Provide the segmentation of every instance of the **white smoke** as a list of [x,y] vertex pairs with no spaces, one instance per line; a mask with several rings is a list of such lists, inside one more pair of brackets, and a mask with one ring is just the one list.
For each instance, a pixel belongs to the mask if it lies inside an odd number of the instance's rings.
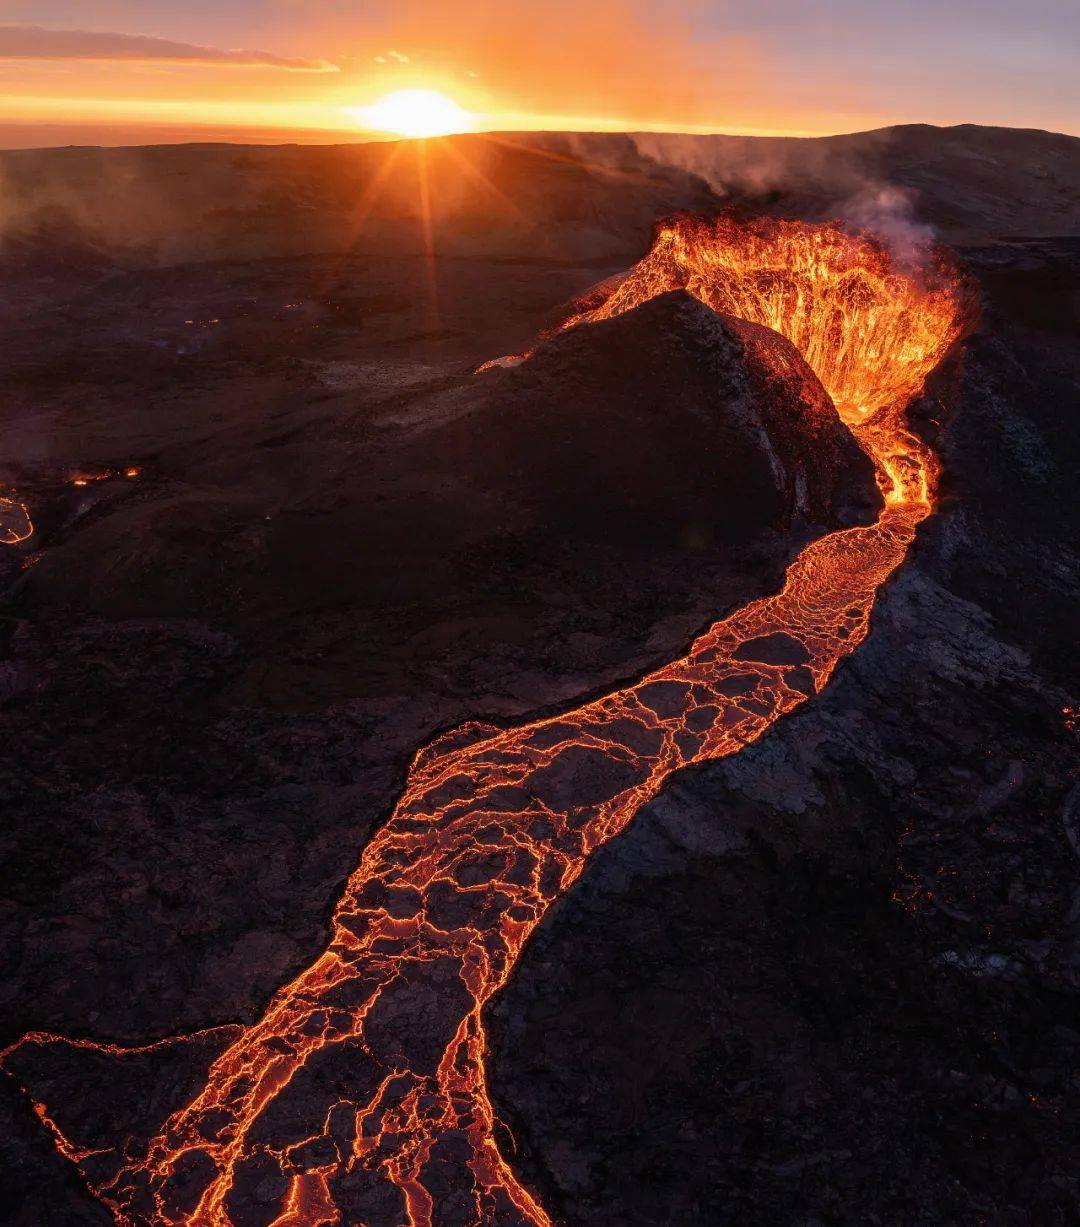
[[794,213],[815,221],[838,220],[851,229],[873,235],[883,242],[898,263],[910,269],[925,264],[936,237],[932,225],[918,219],[913,192],[885,181],[881,157],[892,137],[888,130],[846,136],[819,138],[767,138],[646,133],[632,134],[635,147],[643,158],[693,173],[705,181],[717,196],[760,202],[770,212],[778,204],[768,197],[781,196],[780,209],[789,201]]
[[916,219],[913,199],[911,193],[891,185],[868,183],[844,205],[841,217],[850,227],[873,234],[886,246],[895,261],[903,267],[912,268],[924,265],[935,241],[935,231],[931,225]]

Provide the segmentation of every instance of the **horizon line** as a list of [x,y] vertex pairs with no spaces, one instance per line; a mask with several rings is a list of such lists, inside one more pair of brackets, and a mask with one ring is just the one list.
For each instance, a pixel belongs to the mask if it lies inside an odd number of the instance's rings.
[[[129,149],[177,146],[226,146],[264,148],[299,146],[332,146],[386,144],[407,141],[506,135],[663,136],[718,137],[759,140],[826,140],[875,134],[903,128],[925,128],[940,131],[962,128],[1029,132],[1080,140],[1080,133],[1028,126],[966,122],[947,124],[903,121],[870,127],[823,132],[796,130],[728,128],[699,125],[666,125],[588,126],[591,121],[582,118],[580,126],[538,124],[530,126],[486,127],[422,138],[418,138],[366,129],[347,130],[334,127],[277,127],[272,125],[135,123],[81,121],[0,119],[0,152],[29,152],[56,149]],[[100,130],[104,136],[111,129],[137,134],[140,128],[166,139],[130,140],[100,140],[5,144],[2,133],[12,129],[45,135],[51,129]],[[167,134],[176,132],[176,139],[167,139]],[[610,124],[616,121],[600,121],[593,124]]]

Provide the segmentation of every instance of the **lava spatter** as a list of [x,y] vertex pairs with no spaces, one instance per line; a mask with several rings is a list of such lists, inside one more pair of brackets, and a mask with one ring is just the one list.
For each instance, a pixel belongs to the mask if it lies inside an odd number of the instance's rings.
[[[651,251],[603,301],[574,316],[565,326],[617,314],[669,289],[686,289],[720,311],[781,332],[799,348],[877,468],[886,504],[876,524],[834,532],[810,544],[790,566],[782,589],[715,624],[681,657],[634,683],[573,711],[508,730],[469,724],[418,752],[393,815],[366,847],[334,914],[330,944],[316,962],[278,992],[259,1021],[242,1031],[212,1063],[201,1091],[142,1143],[129,1139],[107,1152],[65,1132],[60,1107],[39,1108],[58,1142],[120,1224],[299,1227],[322,1225],[551,1224],[549,1214],[513,1173],[496,1143],[497,1124],[485,1082],[484,1006],[507,981],[533,928],[586,868],[592,852],[623,829],[677,769],[737,752],[817,691],[865,636],[876,590],[902,560],[919,524],[931,511],[936,466],[929,449],[906,428],[903,411],[965,325],[964,297],[942,267],[917,274],[896,269],[883,247],[830,226],[678,218],[661,227]],[[33,1052],[69,1043],[56,1036],[30,1035],[4,1054],[12,1074],[31,1084]]]

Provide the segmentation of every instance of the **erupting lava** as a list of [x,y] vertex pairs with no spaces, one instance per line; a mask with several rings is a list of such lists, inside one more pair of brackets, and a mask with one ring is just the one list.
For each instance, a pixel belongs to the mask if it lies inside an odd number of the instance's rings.
[[[876,591],[901,560],[931,506],[936,468],[927,447],[907,430],[903,412],[965,324],[963,296],[943,265],[911,274],[896,269],[880,245],[829,226],[678,219],[663,226],[651,251],[606,298],[566,324],[614,315],[664,291],[683,287],[721,311],[773,328],[798,346],[877,467],[887,502],[877,524],[834,532],[810,544],[789,568],[783,589],[714,624],[682,657],[622,689],[568,713],[509,730],[467,725],[418,752],[393,815],[367,846],[335,912],[330,944],[314,964],[278,992],[259,1021],[243,1030],[213,1064],[201,1092],[144,1140],[118,1139],[113,1147],[67,1133],[60,1105],[38,1105],[39,1115],[118,1222],[227,1227],[241,1222],[296,1227],[324,1224],[550,1224],[550,1218],[500,1155],[485,1077],[484,1005],[505,984],[528,938],[551,903],[575,883],[595,849],[620,832],[678,768],[737,752],[824,686],[838,663],[864,638]],[[26,1083],[34,1052],[76,1043],[36,1032],[12,1047],[3,1060]],[[259,1183],[277,1191],[253,1218],[249,1190]]]
[[619,314],[660,293],[684,288],[714,309],[767,327],[785,336],[799,350],[832,399],[840,415],[878,466],[879,480],[888,503],[930,504],[935,466],[931,452],[903,426],[903,412],[957,336],[961,316],[956,283],[943,266],[914,274],[897,271],[883,249],[868,238],[855,239],[836,227],[780,221],[739,224],[727,219],[680,217],[662,226],[649,253],[599,306],[572,317],[565,326]]

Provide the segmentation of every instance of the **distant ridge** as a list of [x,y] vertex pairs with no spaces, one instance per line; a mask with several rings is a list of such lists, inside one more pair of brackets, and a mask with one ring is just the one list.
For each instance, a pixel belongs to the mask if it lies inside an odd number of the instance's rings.
[[732,206],[817,220],[836,217],[890,233],[923,226],[950,243],[974,244],[1007,236],[1047,237],[1080,234],[1080,138],[1041,131],[961,125],[949,128],[906,125],[847,135],[808,138],[546,132],[470,134],[417,144],[393,141],[324,145],[176,144],[115,148],[80,147],[0,151],[0,258],[10,262],[38,249],[83,250],[117,265],[140,266],[362,250],[378,254],[422,254],[428,241],[419,210],[421,157],[432,203],[431,238],[440,254],[543,258],[633,258],[642,253],[657,217],[681,209],[709,211]]

